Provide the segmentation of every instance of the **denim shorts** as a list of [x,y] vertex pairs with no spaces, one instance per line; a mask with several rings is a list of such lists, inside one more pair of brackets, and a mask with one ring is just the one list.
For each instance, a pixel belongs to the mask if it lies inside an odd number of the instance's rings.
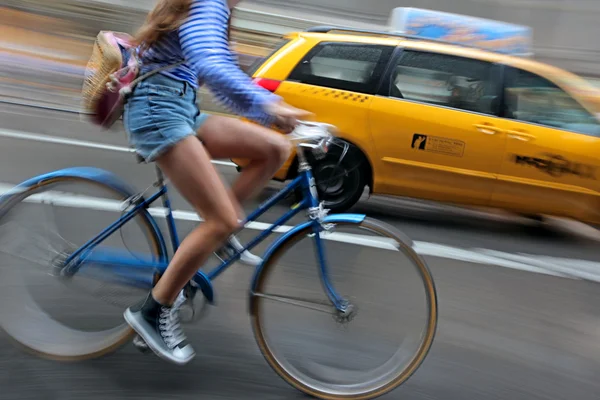
[[123,118],[129,142],[146,162],[152,162],[175,144],[189,136],[194,136],[208,115],[201,114],[197,105],[197,93],[195,88],[188,83],[170,78],[158,73],[139,83],[128,98],[125,106]]

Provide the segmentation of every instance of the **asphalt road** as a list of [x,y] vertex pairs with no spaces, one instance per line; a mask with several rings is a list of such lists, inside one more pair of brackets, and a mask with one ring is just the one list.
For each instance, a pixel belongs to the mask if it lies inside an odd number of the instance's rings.
[[[466,210],[408,200],[377,199],[363,200],[354,210],[388,222],[412,238],[430,266],[437,284],[440,310],[438,333],[432,350],[422,366],[409,381],[386,397],[390,399],[430,400],[499,399],[506,400],[597,399],[600,391],[600,312],[597,306],[600,302],[600,259],[596,242],[573,231],[549,227],[541,228],[525,220],[501,214]],[[246,311],[246,287],[252,271],[242,266],[236,266],[225,274],[216,286],[221,300],[203,321],[186,328],[198,352],[197,359],[185,368],[174,367],[153,356],[142,355],[129,345],[102,359],[73,364],[42,360],[23,352],[4,339],[0,343],[0,399],[260,399],[299,399],[304,397],[285,384],[264,362],[254,343]],[[115,172],[140,189],[151,185],[153,177],[152,167],[137,164],[133,156],[124,152],[40,141],[34,136],[18,136],[19,132],[41,135],[46,138],[65,138],[127,147],[123,132],[103,132],[79,121],[77,115],[0,104],[0,183],[14,184],[31,176],[60,168],[83,165],[100,167]],[[357,247],[347,253],[339,253],[342,263],[351,264],[365,256],[367,250]],[[298,349],[313,344],[299,328],[289,339]],[[230,181],[237,175],[232,167],[218,166],[225,180]],[[270,222],[285,209],[283,205],[265,215],[260,222]],[[322,346],[320,356],[334,360],[340,355]],[[174,197],[174,209],[191,210],[178,195]],[[304,260],[300,257],[288,261],[291,267],[302,268]],[[178,221],[183,234],[193,228],[190,222]],[[279,185],[272,185],[261,197],[271,195]],[[399,307],[389,315],[390,321],[405,308]],[[384,329],[393,324],[379,323],[378,329]],[[242,238],[250,238],[251,231],[243,233]],[[285,282],[292,282],[292,275],[284,277]]]

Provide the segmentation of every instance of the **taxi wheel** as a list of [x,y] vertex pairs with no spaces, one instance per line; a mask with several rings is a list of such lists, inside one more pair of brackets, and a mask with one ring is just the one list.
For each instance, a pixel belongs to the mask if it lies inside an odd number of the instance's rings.
[[312,166],[318,193],[320,200],[324,202],[324,207],[330,210],[331,213],[338,213],[345,212],[357,203],[361,197],[365,188],[367,179],[366,174],[366,160],[360,151],[353,146],[340,163],[341,150],[332,150],[323,160],[309,160]]

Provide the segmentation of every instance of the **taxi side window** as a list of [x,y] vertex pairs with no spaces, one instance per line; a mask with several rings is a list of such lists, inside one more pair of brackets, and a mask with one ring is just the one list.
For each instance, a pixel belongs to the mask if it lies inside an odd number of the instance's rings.
[[488,62],[443,54],[404,50],[395,68],[392,72],[389,95],[393,97],[474,112],[493,115],[497,114],[498,100],[498,85],[492,78],[493,64]]
[[313,48],[296,67],[289,76],[288,80],[307,84],[370,94],[374,93],[386,63],[394,50],[393,46],[372,45],[348,43],[322,43]]
[[600,136],[600,125],[596,118],[566,92],[548,80],[530,72],[510,67],[507,68],[503,113],[505,117],[516,120],[589,135]]

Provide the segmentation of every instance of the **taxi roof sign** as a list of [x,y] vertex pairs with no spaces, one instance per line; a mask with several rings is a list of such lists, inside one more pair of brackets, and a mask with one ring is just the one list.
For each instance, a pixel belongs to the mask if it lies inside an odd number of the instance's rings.
[[493,20],[431,10],[407,7],[398,7],[393,10],[390,19],[390,31],[395,34],[444,42],[450,44],[462,45],[505,54],[527,56],[532,55],[532,31],[530,27]]

